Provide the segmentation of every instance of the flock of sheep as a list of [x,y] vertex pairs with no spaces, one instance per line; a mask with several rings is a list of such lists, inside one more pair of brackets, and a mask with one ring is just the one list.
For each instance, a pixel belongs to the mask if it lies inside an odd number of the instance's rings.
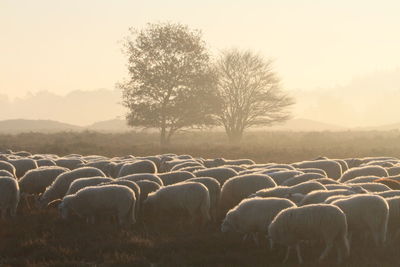
[[287,164],[258,164],[248,159],[232,160],[195,158],[189,155],[164,154],[155,156],[139,157],[130,156],[110,158],[95,155],[85,156],[74,154],[61,157],[53,154],[32,154],[24,151],[18,152],[8,151],[0,153],[0,205],[2,220],[15,217],[20,197],[31,207],[34,199],[35,206],[42,209],[56,205],[63,219],[71,219],[77,215],[90,223],[107,219],[117,220],[120,225],[132,225],[138,220],[157,220],[158,216],[171,216],[176,213],[195,226],[220,225],[222,232],[235,232],[243,235],[244,240],[250,238],[258,244],[260,237],[267,238],[272,246],[279,244],[287,247],[286,262],[293,248],[297,253],[298,262],[303,263],[299,244],[306,245],[320,241],[326,246],[319,258],[322,262],[331,250],[336,250],[338,263],[349,256],[351,245],[372,240],[377,247],[394,240],[400,227],[400,160],[392,157],[382,157],[339,159],[318,158],[314,160]]

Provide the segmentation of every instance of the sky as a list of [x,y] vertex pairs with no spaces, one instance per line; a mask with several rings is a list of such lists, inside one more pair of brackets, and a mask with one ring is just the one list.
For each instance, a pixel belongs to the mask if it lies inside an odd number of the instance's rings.
[[[76,90],[114,89],[116,82],[121,81],[127,76],[125,56],[121,52],[123,38],[128,34],[129,27],[142,28],[147,22],[179,22],[201,30],[209,48],[215,54],[224,49],[234,47],[253,50],[268,58],[274,59],[275,70],[282,80],[283,87],[290,92],[317,90],[331,90],[351,84],[357,77],[383,72],[390,72],[400,67],[400,35],[398,31],[400,24],[400,1],[336,0],[245,0],[194,1],[174,0],[165,1],[107,0],[0,0],[0,94],[13,98],[43,91],[64,95]],[[389,87],[400,87],[390,83]],[[378,87],[372,91],[380,92]]]

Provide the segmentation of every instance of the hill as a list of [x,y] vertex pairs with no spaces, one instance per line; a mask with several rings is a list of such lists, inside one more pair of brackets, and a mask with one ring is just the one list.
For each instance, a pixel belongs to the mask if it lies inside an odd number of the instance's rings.
[[3,133],[13,134],[25,132],[39,132],[50,133],[66,131],[79,131],[84,129],[81,127],[70,124],[60,122],[51,120],[37,120],[15,119],[12,120],[6,120],[0,121],[0,132]]
[[267,129],[269,129],[275,131],[339,131],[348,130],[344,127],[333,124],[326,123],[312,120],[299,118],[297,119],[293,119],[288,121],[283,124],[274,126]]

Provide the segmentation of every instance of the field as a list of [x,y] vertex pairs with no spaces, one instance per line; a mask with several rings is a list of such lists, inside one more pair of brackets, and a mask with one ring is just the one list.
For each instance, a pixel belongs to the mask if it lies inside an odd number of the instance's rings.
[[[22,204],[16,219],[0,223],[0,266],[131,266],[295,266],[296,262],[294,254],[287,265],[280,264],[285,252],[281,247],[270,252],[266,242],[259,247],[250,242],[242,242],[240,236],[220,234],[218,226],[212,226],[204,230],[195,230],[171,218],[167,218],[157,226],[145,226],[141,222],[130,229],[120,230],[116,225],[106,222],[94,226],[86,224],[82,221],[61,221],[55,208],[43,211],[29,210]],[[158,135],[145,133],[105,134],[91,132],[48,134],[30,133],[15,135],[0,135],[0,149],[25,150],[35,153],[54,153],[60,155],[74,153],[112,156],[125,155],[149,155],[167,152],[205,157],[250,158],[259,163],[268,162],[293,162],[323,156],[335,158],[374,156],[391,156],[400,157],[400,132],[326,132],[318,133],[256,132],[247,134],[242,144],[234,146],[227,144],[223,133],[186,133],[176,136],[172,145],[166,150],[162,151],[157,144]],[[383,248],[375,248],[371,245],[353,246],[351,256],[343,266],[398,266],[400,244],[396,242]],[[314,260],[322,250],[321,246],[317,244],[311,247],[305,246],[303,255],[308,266],[318,266]],[[329,259],[320,266],[334,265],[334,255],[330,255]]]

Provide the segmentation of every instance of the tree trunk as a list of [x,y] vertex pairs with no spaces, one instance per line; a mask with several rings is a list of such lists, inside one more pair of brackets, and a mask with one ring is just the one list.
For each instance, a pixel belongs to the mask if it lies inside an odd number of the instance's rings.
[[167,140],[166,129],[164,125],[162,127],[161,125],[160,138],[160,145],[162,148],[167,146],[168,142]]

